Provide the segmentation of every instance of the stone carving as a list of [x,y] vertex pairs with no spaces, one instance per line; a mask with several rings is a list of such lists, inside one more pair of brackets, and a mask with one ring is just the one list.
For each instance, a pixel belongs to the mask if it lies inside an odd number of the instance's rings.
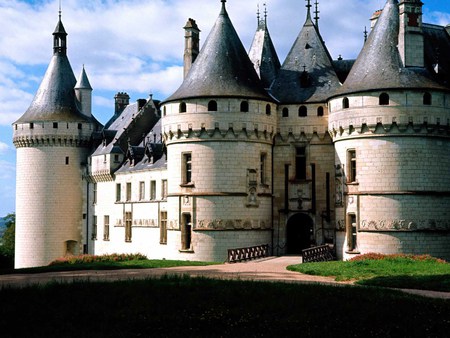
[[271,229],[271,224],[270,220],[253,220],[247,219],[243,220],[239,219],[231,220],[215,219],[210,220],[198,220],[194,226],[194,230],[248,230],[267,229]]
[[422,231],[426,230],[437,231],[450,231],[450,220],[438,220],[434,219],[426,220],[406,220],[362,220],[360,226],[360,231]]

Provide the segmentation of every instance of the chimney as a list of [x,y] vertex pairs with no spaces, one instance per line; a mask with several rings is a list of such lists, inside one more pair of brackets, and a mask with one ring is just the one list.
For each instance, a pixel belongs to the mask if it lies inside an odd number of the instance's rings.
[[129,104],[129,102],[130,98],[128,94],[124,92],[118,92],[115,96],[115,115],[120,115]]
[[199,53],[200,49],[199,45],[200,43],[200,31],[194,19],[189,18],[184,28],[185,32],[185,41],[184,64],[184,77],[185,79],[192,65],[195,61]]
[[380,16],[382,12],[382,9],[375,11],[370,19],[371,23],[371,29],[373,29],[378,20],[378,19]]
[[399,44],[398,46],[401,58],[405,67],[424,67],[424,39],[422,27],[422,9],[423,3],[419,0],[401,0],[399,6],[400,21],[399,40]]

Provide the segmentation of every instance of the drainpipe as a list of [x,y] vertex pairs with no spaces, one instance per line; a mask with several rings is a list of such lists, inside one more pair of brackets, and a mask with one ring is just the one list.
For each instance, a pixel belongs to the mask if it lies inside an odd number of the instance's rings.
[[273,226],[274,220],[274,155],[275,139],[274,139],[272,144],[271,155],[271,221],[272,225],[271,230],[272,228],[271,235],[271,241],[272,255],[274,255],[274,230]]
[[312,214],[316,215],[316,167],[314,163],[311,163],[312,184],[312,204],[311,209]]

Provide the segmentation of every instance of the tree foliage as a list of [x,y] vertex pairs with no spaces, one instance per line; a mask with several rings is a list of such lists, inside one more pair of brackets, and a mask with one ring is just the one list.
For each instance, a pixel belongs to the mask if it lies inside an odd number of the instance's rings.
[[0,252],[0,265],[11,265],[13,261],[14,257],[15,243],[15,213],[12,213],[3,218],[6,220],[6,226],[7,228],[1,239]]

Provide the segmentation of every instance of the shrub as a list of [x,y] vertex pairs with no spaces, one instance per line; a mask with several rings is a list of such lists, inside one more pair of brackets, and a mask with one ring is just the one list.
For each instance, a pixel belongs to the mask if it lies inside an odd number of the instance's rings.
[[64,265],[71,264],[69,265],[80,264],[85,264],[101,262],[120,262],[136,260],[147,260],[147,256],[137,253],[139,254],[119,254],[97,255],[90,255],[68,256],[59,258],[55,260],[49,264],[50,266],[59,265]]

